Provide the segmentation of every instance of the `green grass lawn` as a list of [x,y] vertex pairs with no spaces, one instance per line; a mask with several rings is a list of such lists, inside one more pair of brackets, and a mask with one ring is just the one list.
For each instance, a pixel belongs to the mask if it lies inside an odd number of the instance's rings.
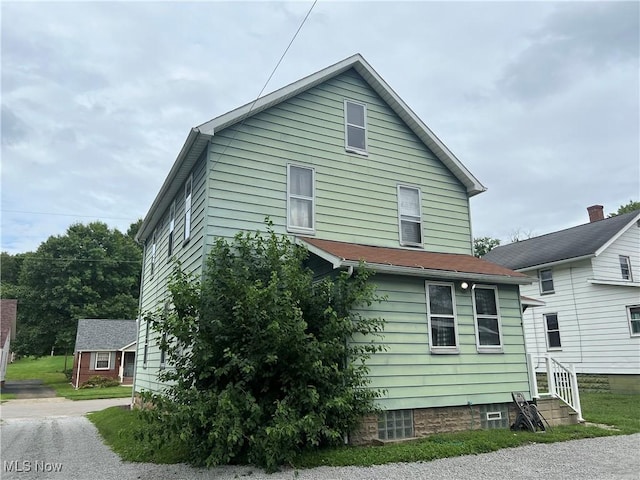
[[[585,438],[635,433],[640,432],[640,395],[618,395],[606,393],[582,393],[583,415],[587,421],[613,426],[618,430],[608,430],[596,426],[580,425],[557,427],[544,433],[518,432],[507,430],[479,430],[446,434],[437,434],[417,440],[379,446],[365,447],[344,446],[336,448],[316,450],[301,454],[294,463],[295,468],[309,468],[319,466],[342,466],[347,465],[364,466],[396,462],[430,461],[435,459],[470,454],[477,454],[534,443],[550,443]],[[113,407],[102,411],[89,414],[89,418],[96,426],[109,446],[125,460],[159,463],[178,463],[187,461],[186,450],[177,438],[171,445],[157,449],[145,441],[135,438],[136,432],[144,430],[145,425],[138,412]]]
[[[132,391],[131,387],[118,386],[114,387],[82,389],[76,390],[67,379],[64,373],[65,361],[65,356],[49,356],[45,357],[25,357],[8,365],[5,380],[42,380],[44,384],[55,390],[57,395],[73,400],[80,400],[130,397]],[[71,369],[73,365],[73,358],[70,354],[67,358],[67,369]],[[8,400],[8,394],[2,394],[1,399]]]

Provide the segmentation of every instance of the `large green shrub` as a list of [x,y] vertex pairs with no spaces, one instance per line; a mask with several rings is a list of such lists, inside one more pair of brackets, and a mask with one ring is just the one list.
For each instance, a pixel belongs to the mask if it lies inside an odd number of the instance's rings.
[[346,272],[314,281],[312,272],[302,266],[308,252],[284,236],[277,236],[270,229],[267,235],[256,233],[238,234],[232,243],[218,238],[209,256],[201,285],[177,268],[170,282],[172,306],[147,318],[163,340],[161,346],[167,353],[169,368],[159,374],[169,385],[163,395],[146,394],[145,398],[156,406],[145,414],[151,424],[146,434],[161,442],[177,435],[188,443],[192,463],[207,466],[248,461],[272,471],[304,449],[342,442],[346,434],[357,425],[363,416],[373,410],[378,391],[368,387],[366,359],[383,348],[378,342],[384,320],[360,314],[359,308],[381,300],[368,280],[372,273],[362,266],[350,275]]

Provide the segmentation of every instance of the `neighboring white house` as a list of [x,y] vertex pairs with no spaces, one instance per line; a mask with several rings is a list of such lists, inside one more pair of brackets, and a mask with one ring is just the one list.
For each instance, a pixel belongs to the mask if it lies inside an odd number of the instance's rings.
[[0,301],[0,383],[4,384],[7,365],[11,360],[11,347],[10,349],[11,340],[15,338],[16,328],[17,300],[13,299],[4,299]]
[[[536,356],[548,354],[564,364],[573,364],[578,373],[608,375],[611,387],[622,384],[638,388],[640,371],[640,210],[605,219],[602,206],[595,205],[588,208],[591,223],[498,247],[487,254],[484,259],[530,275],[537,282],[519,287],[522,295],[544,303],[530,306],[523,314],[527,352]],[[538,364],[538,371],[543,371],[544,365]]]

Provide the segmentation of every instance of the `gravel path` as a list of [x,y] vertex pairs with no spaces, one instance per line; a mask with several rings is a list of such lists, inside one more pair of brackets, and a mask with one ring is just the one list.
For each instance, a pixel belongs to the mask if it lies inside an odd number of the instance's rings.
[[636,454],[640,446],[640,435],[595,438],[547,445],[541,444],[502,450],[486,454],[445,459],[428,462],[393,464],[371,467],[324,467],[301,471],[286,470],[270,475],[252,467],[221,467],[208,470],[194,469],[185,465],[159,465],[122,462],[102,441],[94,426],[83,416],[33,419],[7,419],[0,425],[2,461],[2,470],[0,476],[3,480],[17,479],[113,480],[189,480],[212,479],[220,480],[243,479],[253,480],[316,479],[324,480],[335,479],[363,480],[367,479],[420,479],[457,480],[464,479],[553,480],[576,479],[637,479],[640,468],[640,458]]

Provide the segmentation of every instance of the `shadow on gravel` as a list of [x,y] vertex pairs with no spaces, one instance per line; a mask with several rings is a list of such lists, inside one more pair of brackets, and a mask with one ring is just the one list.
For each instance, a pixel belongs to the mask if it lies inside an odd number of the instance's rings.
[[16,394],[16,399],[47,398],[56,397],[56,391],[43,384],[42,380],[15,380],[13,381],[6,381],[4,385],[1,388],[1,392],[5,394]]

